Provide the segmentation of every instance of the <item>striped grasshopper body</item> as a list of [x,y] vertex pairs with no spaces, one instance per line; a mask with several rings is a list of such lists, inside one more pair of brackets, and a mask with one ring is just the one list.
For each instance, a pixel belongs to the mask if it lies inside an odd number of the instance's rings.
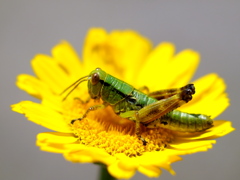
[[72,125],[75,121],[84,119],[90,111],[104,108],[107,106],[111,106],[114,112],[119,116],[123,118],[126,118],[136,123],[136,135],[143,141],[143,145],[147,142],[141,137],[140,126],[141,124],[148,128],[157,128],[161,127],[177,131],[190,132],[194,132],[203,131],[213,126],[213,120],[209,116],[200,114],[191,114],[179,111],[175,109],[190,101],[195,91],[194,84],[189,84],[180,88],[170,89],[157,91],[146,94],[123,81],[116,78],[108,74],[99,68],[95,68],[88,76],[83,77],[67,88],[63,93],[71,87],[75,86],[67,95],[65,98],[83,81],[88,81],[88,93],[92,99],[102,99],[103,104],[96,105],[89,108],[82,117],[71,121]]

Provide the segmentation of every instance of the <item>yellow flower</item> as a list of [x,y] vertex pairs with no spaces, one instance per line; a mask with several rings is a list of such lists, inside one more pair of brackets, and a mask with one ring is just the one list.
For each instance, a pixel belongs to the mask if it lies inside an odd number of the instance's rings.
[[[95,67],[100,67],[108,73],[127,82],[137,88],[147,85],[151,91],[176,87],[180,87],[189,83],[198,65],[200,57],[198,53],[190,49],[184,50],[175,55],[175,48],[173,44],[167,42],[163,42],[153,49],[150,41],[134,31],[129,30],[123,31],[112,31],[109,35],[103,28],[93,28],[87,33],[83,49],[83,61],[80,60],[77,54],[68,42],[64,41],[52,48],[52,56],[37,54],[32,61],[32,67],[37,77],[24,74],[18,75],[17,86],[31,95],[41,100],[41,102],[22,101],[12,106],[13,111],[24,114],[29,120],[56,132],[44,132],[37,135],[37,145],[42,150],[57,153],[62,153],[66,159],[73,162],[90,163],[101,163],[106,165],[109,173],[116,178],[131,178],[137,170],[149,177],[159,177],[162,168],[168,170],[171,174],[175,174],[170,165],[173,162],[181,160],[180,155],[190,154],[202,151],[207,151],[215,142],[215,138],[223,136],[234,130],[229,121],[215,120],[213,127],[203,132],[189,133],[181,133],[161,128],[155,129],[144,129],[143,136],[148,142],[145,147],[135,134],[135,124],[129,120],[121,119],[113,113],[110,107],[92,112],[81,121],[77,121],[71,126],[71,120],[81,117],[87,108],[97,103],[92,100],[86,101],[88,97],[86,84],[82,84],[72,92],[66,100],[62,101],[63,97],[59,95],[65,88],[81,77],[88,75]],[[217,74],[211,73],[193,82],[196,88],[196,93],[191,101],[178,109],[185,112],[205,114],[215,118],[228,107],[229,101],[225,92],[226,87],[223,80]]]

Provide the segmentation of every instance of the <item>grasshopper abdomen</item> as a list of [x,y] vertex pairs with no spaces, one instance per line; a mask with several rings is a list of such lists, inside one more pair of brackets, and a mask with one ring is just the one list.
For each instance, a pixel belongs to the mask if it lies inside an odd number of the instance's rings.
[[177,131],[188,132],[196,132],[203,131],[212,127],[213,125],[213,121],[210,117],[210,116],[199,114],[192,114],[186,113],[176,110],[173,111],[154,121],[148,124],[147,125],[148,128],[152,128],[161,127]]

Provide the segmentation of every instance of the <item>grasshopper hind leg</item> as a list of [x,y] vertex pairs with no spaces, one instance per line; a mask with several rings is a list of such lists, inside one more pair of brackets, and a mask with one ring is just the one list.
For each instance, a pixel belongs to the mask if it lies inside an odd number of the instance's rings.
[[[179,89],[175,89],[174,96],[172,93],[170,97],[163,99],[159,100],[140,109],[141,110],[128,111],[120,114],[121,117],[126,118],[127,118],[136,122],[136,134],[139,139],[143,142],[143,146],[147,144],[147,142],[141,135],[140,123],[148,127],[148,123],[149,124],[157,120],[168,113],[177,108],[188,102],[192,99],[192,95],[195,93],[195,89],[193,84],[189,84]],[[167,92],[165,91],[160,91],[165,94]]]
[[177,94],[179,94],[186,90],[187,89],[191,90],[192,94],[196,93],[195,92],[195,89],[193,84],[187,84],[187,85],[180,88],[166,89],[156,91],[148,93],[147,94],[147,95],[156,99],[159,100],[168,98]]

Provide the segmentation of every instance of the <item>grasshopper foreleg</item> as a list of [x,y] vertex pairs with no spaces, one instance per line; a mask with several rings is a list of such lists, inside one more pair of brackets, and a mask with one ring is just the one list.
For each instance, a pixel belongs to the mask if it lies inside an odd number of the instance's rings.
[[94,111],[96,110],[105,108],[107,105],[105,104],[97,104],[99,105],[95,105],[88,108],[86,112],[85,112],[81,118],[73,119],[71,122],[72,125],[75,121],[84,119],[87,115],[89,112]]

